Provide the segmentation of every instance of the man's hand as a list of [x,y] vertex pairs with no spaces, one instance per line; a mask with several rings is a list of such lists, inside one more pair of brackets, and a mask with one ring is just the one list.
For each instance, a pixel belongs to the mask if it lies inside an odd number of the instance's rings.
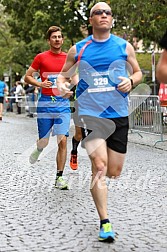
[[70,90],[70,88],[71,84],[69,82],[65,82],[63,83],[62,83],[60,88],[59,89],[60,93],[63,98],[69,98],[73,95],[73,91]]
[[118,84],[117,90],[121,91],[121,92],[125,93],[129,92],[132,88],[131,80],[128,78],[120,76],[121,77],[117,77],[122,81]]
[[40,87],[45,88],[50,88],[52,86],[52,82],[47,80],[47,78],[45,81],[40,83]]

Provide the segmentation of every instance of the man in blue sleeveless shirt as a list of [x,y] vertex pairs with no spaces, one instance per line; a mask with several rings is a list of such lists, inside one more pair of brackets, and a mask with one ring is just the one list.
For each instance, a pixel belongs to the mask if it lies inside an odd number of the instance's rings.
[[57,83],[62,95],[69,98],[72,92],[69,88],[67,73],[72,74],[75,67],[78,67],[79,73],[79,82],[77,88],[77,95],[79,115],[83,124],[82,132],[83,134],[82,146],[85,147],[91,161],[92,169],[92,174],[91,193],[100,218],[100,224],[99,241],[113,242],[115,238],[115,233],[112,228],[107,211],[107,189],[106,176],[110,178],[115,178],[120,175],[124,162],[127,149],[128,123],[128,92],[141,81],[142,75],[140,68],[136,59],[134,50],[131,44],[123,39],[109,33],[112,25],[112,14],[110,6],[103,2],[99,2],[92,7],[89,20],[93,30],[93,35],[89,36],[76,44],[69,50],[66,63],[63,68],[62,73],[59,75]]

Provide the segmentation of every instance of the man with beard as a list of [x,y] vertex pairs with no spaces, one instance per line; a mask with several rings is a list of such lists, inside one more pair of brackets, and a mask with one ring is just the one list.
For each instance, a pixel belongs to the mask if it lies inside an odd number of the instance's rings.
[[[51,131],[53,136],[57,135],[58,150],[56,154],[56,161],[57,171],[55,183],[55,187],[61,189],[68,189],[68,185],[62,177],[66,160],[67,152],[67,140],[70,123],[70,103],[68,98],[62,98],[56,85],[56,80],[59,73],[61,71],[66,59],[66,53],[62,52],[61,48],[63,43],[63,35],[60,27],[55,26],[51,26],[47,32],[47,39],[50,49],[47,51],[37,54],[27,72],[25,76],[25,81],[30,84],[41,88],[41,96],[39,99],[37,107],[37,119],[39,139],[37,141],[37,147],[30,156],[29,160],[32,165],[37,161],[39,156],[43,150],[48,144]],[[39,72],[41,79],[41,83],[34,78],[35,72]]]

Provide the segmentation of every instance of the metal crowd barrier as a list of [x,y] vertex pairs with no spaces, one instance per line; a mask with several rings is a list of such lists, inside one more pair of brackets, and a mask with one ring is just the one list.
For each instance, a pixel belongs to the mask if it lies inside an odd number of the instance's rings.
[[[20,106],[22,110],[22,111],[20,112],[25,113],[25,107],[27,103],[27,97],[29,97],[25,95],[23,96],[19,96],[19,106]],[[8,108],[9,108],[10,99],[16,99],[16,97],[14,96],[5,96],[4,103],[4,112],[6,113]],[[16,105],[16,103],[13,103],[14,108]],[[16,110],[16,109],[17,108],[13,109]]]
[[151,95],[150,96],[144,95],[130,95],[129,98],[129,127],[131,132],[136,132],[140,134],[141,135],[140,133],[145,133],[152,134],[160,136],[160,140],[159,140],[155,143],[164,141],[163,127],[162,118],[162,113],[160,103],[159,96]]

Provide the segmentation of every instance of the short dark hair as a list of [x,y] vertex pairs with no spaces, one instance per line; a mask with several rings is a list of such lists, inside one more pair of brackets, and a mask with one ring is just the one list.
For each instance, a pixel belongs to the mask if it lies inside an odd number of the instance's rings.
[[167,50],[167,29],[163,36],[159,42],[159,46],[162,48]]
[[56,26],[53,26],[49,27],[49,28],[46,33],[46,38],[49,39],[50,39],[51,34],[54,32],[60,31],[62,35],[63,38],[63,36],[62,31],[60,27]]

